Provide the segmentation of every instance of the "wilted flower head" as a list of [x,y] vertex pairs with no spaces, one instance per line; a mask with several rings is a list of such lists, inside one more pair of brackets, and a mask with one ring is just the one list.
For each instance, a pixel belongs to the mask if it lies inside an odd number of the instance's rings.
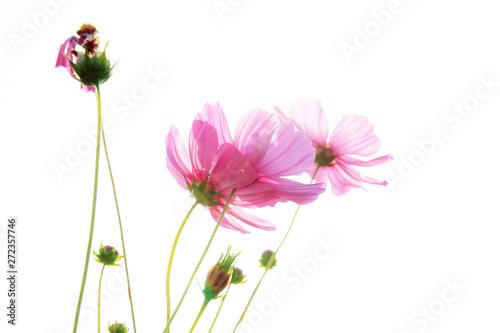
[[108,331],[111,333],[126,333],[130,330],[125,326],[126,325],[116,322],[113,324],[108,324]]
[[99,253],[93,252],[96,258],[94,259],[99,263],[101,263],[105,265],[112,266],[119,266],[116,262],[122,259],[125,256],[120,256],[118,251],[114,247],[107,245],[103,247],[101,243],[99,250]]
[[222,254],[218,261],[215,265],[210,268],[205,281],[205,286],[202,292],[207,300],[212,300],[218,298],[220,293],[228,286],[231,281],[233,274],[233,267],[235,260],[239,253],[235,254],[231,253],[231,246],[229,246],[226,252]]
[[291,121],[297,128],[305,132],[311,139],[316,152],[316,158],[307,171],[314,179],[316,183],[326,184],[329,179],[333,194],[342,195],[354,188],[364,188],[364,183],[380,185],[387,185],[387,181],[380,181],[366,176],[357,171],[354,166],[366,167],[379,165],[394,160],[390,154],[370,160],[361,160],[351,156],[360,156],[364,157],[371,156],[377,152],[381,144],[379,139],[373,132],[373,126],[366,117],[349,114],[344,116],[334,129],[328,140],[329,128],[328,118],[322,109],[320,101],[312,99],[299,99],[291,105],[290,116],[285,115],[280,109],[276,108],[276,112],[279,118],[285,122]]
[[[77,36],[71,36],[61,45],[56,63],[56,67],[62,67],[66,68],[70,75],[77,80],[82,83],[82,89],[87,92],[90,91],[94,92],[96,86],[106,81],[111,76],[112,68],[104,50],[102,52],[98,50],[99,46],[99,41],[96,28],[91,24],[83,24],[77,32]],[[81,51],[76,49],[77,45],[81,47]]]
[[248,233],[237,221],[265,230],[275,230],[274,225],[270,222],[247,213],[239,207],[255,208],[274,205],[278,202],[292,201],[301,204],[306,204],[315,200],[324,190],[320,184],[306,185],[283,177],[302,174],[314,160],[315,153],[309,138],[294,129],[292,124],[277,124],[272,118],[272,114],[261,110],[250,111],[241,118],[236,128],[236,134],[233,140],[224,114],[219,104],[212,105],[206,104],[202,112],[197,115],[192,125],[189,141],[189,155],[176,128],[172,127],[166,139],[167,157],[167,167],[180,186],[189,190],[200,203],[209,208],[214,220],[218,220],[232,190],[237,189],[221,223],[223,227]]
[[[276,262],[278,261],[274,258],[274,251],[273,251],[269,249],[263,252],[260,259],[259,260],[261,264],[260,267],[264,267],[267,268],[269,264],[269,266],[270,270],[271,269],[276,266]],[[271,258],[273,258],[272,261],[273,262],[270,262]]]

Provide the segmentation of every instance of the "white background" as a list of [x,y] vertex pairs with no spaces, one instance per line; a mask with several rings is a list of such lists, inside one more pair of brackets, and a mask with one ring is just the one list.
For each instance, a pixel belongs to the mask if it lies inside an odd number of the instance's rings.
[[[241,114],[253,108],[286,107],[298,97],[320,98],[332,126],[347,112],[369,117],[383,143],[379,155],[393,153],[395,162],[365,171],[374,178],[394,177],[392,187],[372,187],[335,198],[328,189],[316,202],[301,209],[297,223],[278,258],[279,267],[269,273],[257,295],[255,305],[249,310],[249,332],[340,332],[344,333],[497,332],[500,307],[498,158],[500,85],[465,118],[444,119],[450,107],[473,99],[481,77],[500,82],[500,57],[498,8],[492,0],[457,1],[401,0],[397,12],[379,32],[371,13],[387,9],[391,1],[293,1],[235,0],[221,19],[211,1],[73,1],[29,1],[1,3],[1,132],[0,235],[4,254],[7,216],[19,217],[19,268],[18,327],[6,325],[6,279],[1,278],[1,331],[57,333],[69,332],[75,311],[87,243],[93,188],[94,147],[59,178],[54,170],[55,163],[67,164],[68,152],[89,144],[84,132],[96,128],[95,95],[84,93],[63,69],[54,69],[59,45],[85,22],[95,23],[113,61],[118,61],[113,77],[102,87],[104,116],[108,123],[108,142],[122,214],[139,332],[162,332],[165,322],[165,277],[167,258],[176,230],[192,201],[165,168],[164,138],[175,123],[186,141],[192,120],[206,102],[221,102],[232,130]],[[233,288],[213,332],[231,332],[262,272],[257,260],[264,249],[277,247],[297,206],[291,203],[254,212],[277,223],[277,232],[252,231],[246,236],[221,229],[197,277],[202,285],[207,271],[228,243],[242,252],[238,263],[248,275],[247,284]],[[207,212],[199,207],[189,221],[178,247],[172,278],[175,305],[215,224]],[[121,246],[108,171],[102,154],[94,249],[102,243]],[[104,271],[102,324],[117,320],[132,324],[121,267]],[[79,332],[96,332],[95,304],[100,266],[91,261]],[[200,307],[203,297],[195,281],[171,331],[187,332]],[[373,37],[348,60],[341,50],[342,42],[354,45],[359,30],[369,26]],[[341,245],[319,263],[314,254],[321,242],[330,239]],[[207,332],[219,302],[210,305],[195,331]],[[154,89],[140,91],[149,71],[165,72]],[[427,145],[426,156],[416,142],[428,141],[436,128],[445,133],[442,142]],[[467,287],[455,296],[446,281]],[[282,294],[279,304],[269,305],[271,293]],[[299,278],[293,266],[310,271]],[[422,317],[418,311],[431,307],[429,318]],[[133,94],[131,107],[124,101]]]

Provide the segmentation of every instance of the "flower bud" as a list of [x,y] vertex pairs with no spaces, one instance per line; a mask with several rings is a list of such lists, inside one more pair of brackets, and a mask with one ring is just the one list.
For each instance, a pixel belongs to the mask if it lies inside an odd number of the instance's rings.
[[230,246],[224,255],[224,252],[220,258],[218,262],[210,268],[205,281],[205,287],[202,291],[206,299],[211,300],[218,298],[220,293],[228,286],[231,281],[233,274],[233,267],[235,260],[239,253],[235,255],[230,252],[231,248]]
[[[260,260],[259,260],[261,264],[260,267],[264,267],[272,269],[276,264],[277,260],[274,257],[274,252],[271,250],[267,250],[263,252]],[[273,258],[271,264],[270,262],[271,258]]]
[[243,273],[241,269],[236,267],[233,267],[233,271],[231,280],[231,284],[241,284],[245,283],[244,279],[246,276],[247,275],[243,275]]
[[108,325],[108,331],[111,333],[127,333],[129,330],[125,325],[117,322],[116,321],[113,325],[109,324]]
[[99,250],[99,253],[93,252],[96,258],[94,259],[99,263],[101,263],[105,265],[112,266],[119,266],[116,262],[122,259],[125,256],[120,256],[118,251],[114,247],[107,245],[103,247],[101,243]]

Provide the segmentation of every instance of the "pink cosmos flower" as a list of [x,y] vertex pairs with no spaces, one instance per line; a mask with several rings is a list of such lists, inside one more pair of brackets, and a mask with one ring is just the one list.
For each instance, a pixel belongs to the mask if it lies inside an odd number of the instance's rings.
[[[70,61],[75,62],[74,57],[76,58],[83,55],[83,51],[76,51],[75,48],[77,44],[80,46],[88,48],[84,44],[88,43],[89,47],[93,47],[96,45],[97,41],[95,34],[97,31],[95,27],[89,24],[84,24],[77,32],[78,37],[74,36],[69,37],[61,46],[57,58],[55,67],[64,67],[73,78],[77,78],[73,69],[71,65],[70,66]],[[81,87],[85,92],[95,92],[95,88],[90,86],[86,86],[82,84]]]
[[300,99],[292,104],[290,117],[286,115],[277,107],[276,112],[280,120],[287,122],[291,121],[297,128],[305,132],[311,139],[316,152],[316,158],[307,171],[311,178],[315,173],[314,182],[326,184],[329,179],[333,194],[339,196],[345,194],[353,188],[364,188],[364,183],[387,186],[387,181],[380,181],[361,174],[354,166],[367,167],[379,165],[394,160],[390,154],[369,160],[361,160],[352,156],[359,156],[366,157],[374,155],[378,150],[381,144],[379,139],[373,132],[373,126],[366,117],[349,114],[344,116],[334,129],[328,140],[329,128],[328,118],[322,109],[320,100],[308,99]]
[[302,174],[314,160],[315,153],[310,140],[303,133],[297,132],[291,124],[278,125],[272,118],[272,114],[259,110],[250,111],[238,123],[234,141],[229,130],[225,116],[219,104],[212,105],[206,104],[202,112],[196,116],[192,126],[189,141],[189,155],[176,128],[173,126],[166,139],[167,157],[167,167],[182,188],[188,189],[201,204],[208,207],[213,218],[217,221],[232,190],[237,189],[221,223],[223,227],[247,233],[238,221],[254,227],[266,230],[275,230],[274,225],[270,222],[247,213],[242,207],[252,208],[268,206],[273,206],[278,202],[292,201],[303,205],[315,200],[324,190],[321,185],[306,185],[281,177]]

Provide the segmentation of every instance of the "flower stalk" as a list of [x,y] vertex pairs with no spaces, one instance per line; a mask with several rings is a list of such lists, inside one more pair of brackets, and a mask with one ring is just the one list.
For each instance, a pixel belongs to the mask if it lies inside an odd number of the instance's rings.
[[125,245],[122,225],[120,212],[118,202],[115,186],[114,180],[109,158],[105,137],[104,128],[102,128],[102,134],[103,144],[105,152],[106,158],[111,180],[113,191],[116,209],[118,217],[119,226],[124,258],[124,263],[127,281],[129,298],[131,310],[134,332],[136,332],[136,328],[134,310],[131,289],[127,260],[126,255]]
[[209,240],[205,249],[200,259],[191,276],[189,281],[179,302],[177,306],[172,315],[168,321],[166,326],[163,332],[166,333],[170,327],[170,326],[185,298],[192,282],[194,279],[197,272],[207,253],[210,246],[221,223],[229,205],[232,198],[236,190],[236,188],[231,191],[231,192],[223,209],[216,225]]
[[[301,205],[298,206],[288,230],[277,249],[271,256],[268,261],[266,267],[265,265],[265,270],[262,276],[254,290],[241,316],[234,329],[233,333],[235,333],[238,327],[242,322],[247,311],[254,297],[269,269],[271,269],[275,264],[276,259],[275,259],[278,252],[282,246],[290,232],[293,226],[299,211]],[[319,164],[316,168],[314,173],[311,179],[311,185],[320,167]]]
[[[166,282],[166,289],[167,309],[167,324],[170,317],[170,282],[172,266],[176,248],[179,239],[185,225],[192,212],[198,204],[200,200],[196,200],[186,215],[184,219],[179,228],[172,247],[170,255],[169,260],[167,271]],[[166,331],[169,332],[169,330]]]
[[205,309],[209,303],[210,301],[210,299],[206,298],[205,299],[199,312],[197,317],[190,330],[190,333],[192,333],[194,330]]
[[211,333],[213,328],[220,313],[225,300],[227,296],[229,291],[232,284],[233,283],[230,283],[225,294],[221,299],[221,303],[215,317],[209,330],[208,333]]
[[101,286],[104,269],[106,266],[104,263],[102,268],[99,281],[98,294],[98,324],[97,322],[98,328],[98,333],[100,333],[100,316],[101,310],[100,312],[101,296]]
[[93,201],[92,206],[91,221],[88,244],[86,258],[85,260],[83,276],[80,291],[74,322],[73,329],[73,333],[77,333],[77,330],[83,295],[85,287],[88,270],[88,267],[91,250],[94,228],[97,196],[98,178],[99,167],[100,147],[100,135],[102,127],[101,102],[99,85],[95,85],[96,93],[97,109],[98,119],[97,132],[96,149],[95,172],[94,180]]

